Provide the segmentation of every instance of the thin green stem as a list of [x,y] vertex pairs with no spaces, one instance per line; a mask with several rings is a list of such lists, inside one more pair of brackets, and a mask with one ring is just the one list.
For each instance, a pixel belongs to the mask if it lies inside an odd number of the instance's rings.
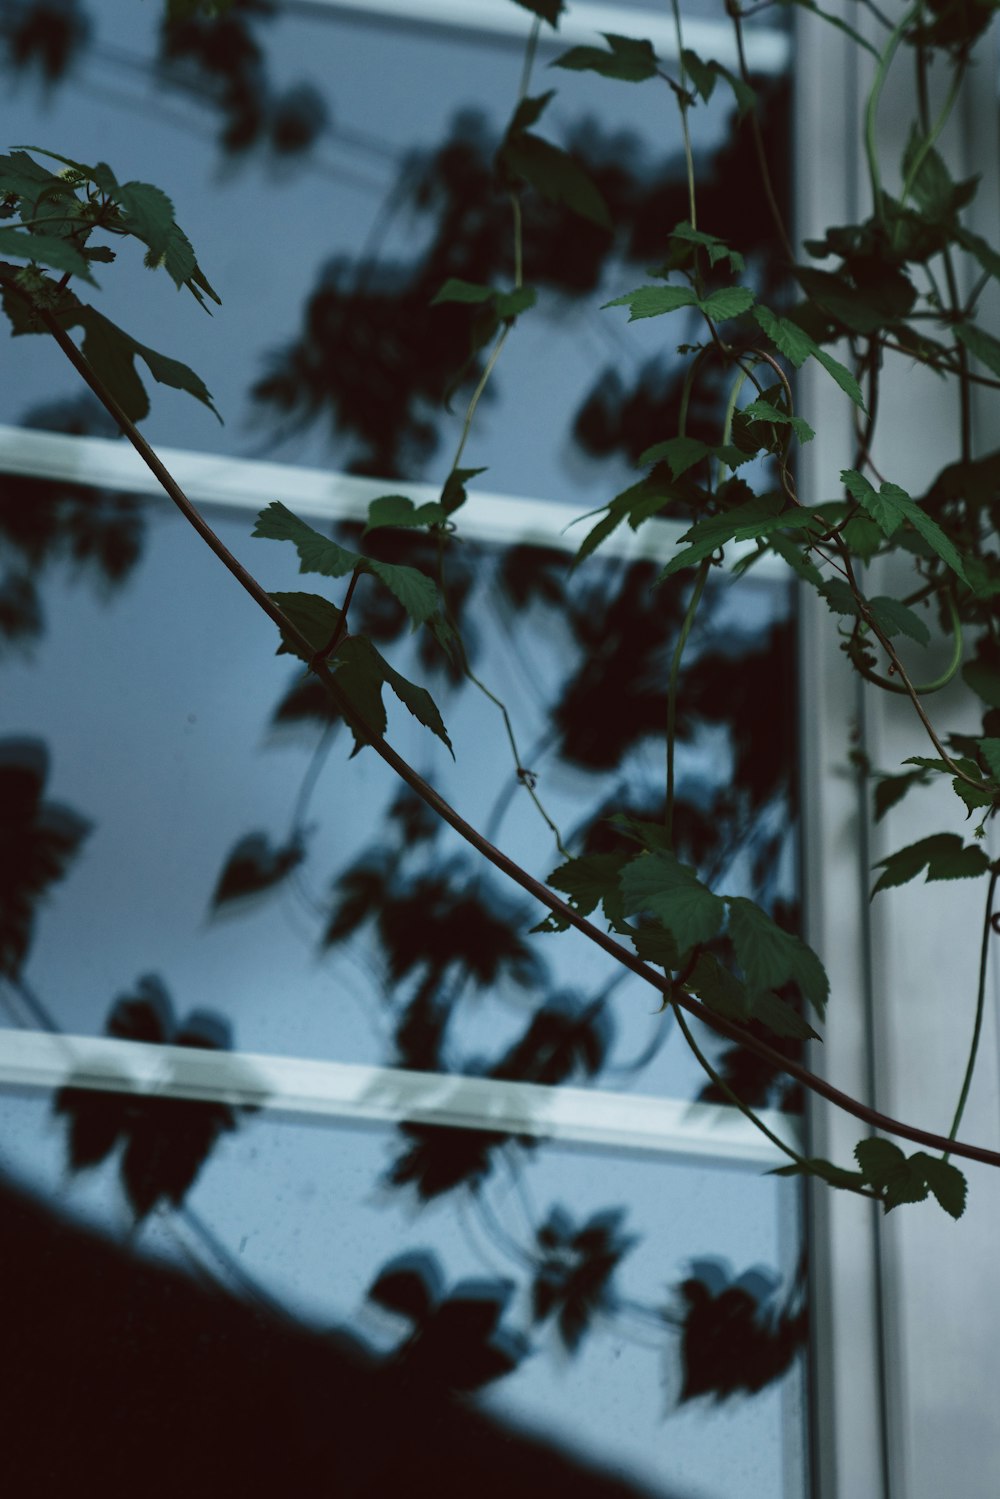
[[965,70],[964,64],[955,67],[947,96],[937,118],[923,140],[912,161],[903,184],[900,199],[900,206],[905,205],[922,166],[930,153],[946,124],[960,92]]
[[[754,151],[769,212],[780,242],[790,264],[795,262],[795,252],[782,215],[774,188],[755,105],[750,112],[750,124]],[[751,88],[749,70],[746,57],[741,16],[738,7],[729,1],[727,9],[734,26],[741,79],[747,87]]]
[[541,25],[541,16],[533,21],[526,46],[523,62],[517,98],[517,105],[521,104],[528,94],[539,37]]
[[892,32],[882,53],[866,106],[864,136],[865,150],[873,196],[875,212],[880,221],[884,221],[884,210],[882,199],[881,171],[878,158],[877,135],[877,114],[881,97],[893,60],[905,33],[919,13],[922,0],[917,1],[908,9]]
[[475,413],[480,400],[489,382],[490,377],[503,349],[512,325],[507,323],[501,331],[498,337],[468,404],[458,445],[451,466],[450,473],[454,473],[459,466],[470,432]]
[[687,73],[684,61],[684,50],[682,24],[679,0],[671,0],[677,47],[681,90],[677,96],[681,120],[689,204],[689,217],[692,228],[697,228],[696,190],[693,155],[688,124]]
[[711,559],[705,559],[700,565],[673,653],[670,670],[667,705],[667,720],[666,767],[667,775],[665,825],[667,844],[672,848],[672,832],[675,792],[675,750],[677,697],[680,671],[685,647],[694,621],[707,578]]
[[[751,1124],[783,1153],[804,1170],[809,1171],[809,1161],[768,1127],[753,1109],[745,1103],[712,1065],[698,1046],[680,1008],[673,1002],[672,1008],[684,1039],[703,1070],[723,1095],[748,1119]],[[861,1196],[877,1196],[873,1191],[860,1185],[851,1189]]]
[[[975,1017],[969,1055],[960,1095],[948,1137],[949,1141],[955,1141],[961,1123],[974,1073],[980,1039],[985,1006],[985,994],[990,938],[992,934],[993,903],[997,882],[1000,877],[1000,868],[993,868],[988,887],[983,926]],[[945,1152],[943,1158],[947,1161],[949,1152]]]
[[[941,690],[953,680],[961,667],[963,654],[963,634],[961,618],[950,591],[946,596],[949,609],[953,640],[952,654],[946,667],[937,677],[924,684],[912,683],[912,691],[919,696],[926,696]],[[858,666],[859,673],[868,681],[885,691],[900,695],[908,695],[905,687],[877,673]]]

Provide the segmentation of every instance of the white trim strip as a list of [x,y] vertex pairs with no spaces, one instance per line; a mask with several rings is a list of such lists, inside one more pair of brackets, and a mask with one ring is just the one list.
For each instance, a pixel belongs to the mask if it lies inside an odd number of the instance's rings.
[[[162,447],[156,452],[193,502],[255,512],[278,498],[302,518],[331,522],[365,520],[371,500],[387,493],[405,494],[418,504],[439,499],[439,487],[428,484],[366,478],[332,471]],[[0,472],[85,484],[163,498],[161,487],[130,445],[118,440],[50,433],[0,424]],[[473,490],[460,518],[462,536],[472,540],[505,545],[527,543],[575,553],[589,528],[569,507],[552,501]],[[686,525],[651,519],[637,533],[622,525],[601,545],[600,556],[668,561]],[[787,581],[790,573],[779,557],[768,555],[754,566],[754,576]],[[728,546],[726,557],[731,562],[754,551],[752,542]]]
[[[335,10],[361,17],[378,17],[406,23],[431,25],[504,36],[523,42],[531,22],[531,13],[507,0],[295,0],[294,10]],[[599,43],[600,34],[607,31],[649,39],[663,61],[672,63],[677,61],[676,34],[672,17],[636,6],[609,6],[597,0],[571,0],[557,31],[543,24],[538,41],[547,48],[563,49],[571,45]],[[792,39],[787,31],[750,25],[744,31],[749,70],[762,75],[778,75],[790,68]],[[739,65],[733,30],[727,22],[686,17],[683,22],[684,46],[733,69]]]
[[[48,1089],[70,1083],[80,1088],[247,1105],[286,1116],[388,1122],[409,1121],[526,1135],[597,1146],[617,1146],[649,1152],[667,1159],[767,1168],[786,1159],[736,1108],[688,1103],[678,1099],[418,1072],[382,1067],[244,1053],[226,1053],[105,1038],[50,1034],[38,1031],[1,1031],[0,1036],[0,1085]],[[761,1118],[775,1133],[797,1144],[795,1121],[776,1111],[761,1111]]]

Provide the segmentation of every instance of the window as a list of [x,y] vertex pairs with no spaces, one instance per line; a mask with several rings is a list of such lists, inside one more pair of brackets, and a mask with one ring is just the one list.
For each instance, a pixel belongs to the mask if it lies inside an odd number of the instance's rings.
[[[493,1430],[541,1439],[599,1476],[655,1494],[806,1491],[801,1342],[804,1285],[796,1188],[746,1169],[774,1164],[772,1151],[723,1105],[696,1102],[704,1082],[639,994],[574,943],[524,935],[535,916],[442,831],[432,835],[369,754],[346,766],[346,728],[329,729],[262,620],[255,618],[66,381],[53,388],[53,350],[26,340],[18,380],[4,389],[0,443],[12,585],[34,568],[17,617],[33,659],[11,652],[4,665],[4,775],[64,846],[65,878],[33,916],[3,991],[12,1027],[0,1039],[6,1170],[106,1232],[140,1220],[140,1248],[320,1326],[347,1328],[408,1381],[476,1391]],[[390,490],[430,499],[460,422],[439,417],[440,371],[373,422],[364,343],[352,347],[344,300],[364,303],[358,325],[404,361],[415,354],[390,319],[400,306],[424,318],[432,278],[456,273],[433,215],[462,207],[448,172],[481,173],[516,88],[520,50],[502,29],[514,6],[483,6],[483,25],[455,27],[455,7],[380,4],[234,13],[250,47],[252,95],[206,69],[194,32],[151,89],[152,15],[127,5],[97,31],[40,119],[38,93],[20,84],[18,138],[70,139],[82,160],[122,147],[118,173],[170,177],[182,140],[191,236],[227,294],[198,364],[229,425],[158,389],[148,429],[183,484],[271,589],[301,587],[293,559],[248,537],[254,510],[278,497],[314,523],[358,528],[371,499]],[[615,262],[580,230],[569,247],[542,221],[534,274],[550,293],[545,319],[512,342],[468,457],[489,467],[451,570],[481,677],[513,702],[522,764],[565,836],[606,838],[597,818],[611,795],[643,812],[662,751],[621,643],[653,642],[648,665],[661,661],[678,617],[630,534],[567,585],[568,521],[629,481],[655,406],[677,401],[676,379],[657,347],[580,308],[645,254],[651,224],[678,190],[672,120],[650,141],[647,105],[575,78],[553,127],[588,158],[607,190],[634,196],[633,237]],[[735,595],[718,585],[691,653],[689,726],[681,772],[689,838],[726,878],[794,902],[791,594],[763,572]],[[407,675],[431,674],[458,757],[453,770],[427,732],[397,711],[391,736],[475,821],[534,867],[559,856],[516,774],[496,705],[449,683],[395,619],[359,594],[367,628]],[[120,320],[169,353],[198,307],[146,298],[148,273],[137,265],[117,290]],[[789,744],[777,778],[761,777],[745,686],[752,676],[775,691],[775,726]],[[129,575],[105,603],[86,569],[67,587],[64,535],[78,536],[98,583]],[[791,1134],[796,1099],[767,1078],[745,1078]],[[626,24],[642,6],[576,6],[581,31]],[[725,106],[706,111],[697,150],[727,159]],[[41,554],[19,540],[13,521],[30,510],[53,518]],[[762,71],[783,65],[784,33],[757,32]],[[612,684],[628,696],[615,738],[597,706]],[[580,388],[550,397],[566,349],[577,351]],[[324,318],[356,363],[325,366]],[[375,136],[365,133],[373,78],[385,96]],[[572,588],[571,629],[546,605]],[[595,640],[611,657],[597,676],[587,665]],[[67,1140],[82,1168],[63,1186]],[[703,825],[706,807],[718,810],[723,839]],[[166,1111],[189,1122],[171,1137]]]

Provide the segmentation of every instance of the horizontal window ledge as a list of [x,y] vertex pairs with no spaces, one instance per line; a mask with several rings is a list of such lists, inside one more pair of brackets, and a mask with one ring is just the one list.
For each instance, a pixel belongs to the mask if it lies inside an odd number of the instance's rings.
[[[509,0],[291,0],[281,8],[300,13],[340,12],[361,19],[376,18],[394,20],[412,26],[429,25],[508,38],[524,43],[532,19],[529,11]],[[635,5],[609,6],[597,0],[570,0],[556,31],[543,23],[539,38],[542,47],[564,49],[571,45],[600,43],[600,33],[607,32],[648,39],[664,62],[677,62],[677,30],[666,6],[664,15]],[[734,69],[739,66],[734,30],[729,22],[691,17],[683,20],[683,46]],[[787,71],[791,58],[791,36],[778,28],[748,26],[744,32],[748,67],[754,74],[775,75]]]
[[[227,1103],[295,1117],[390,1123],[403,1121],[514,1134],[594,1146],[613,1146],[649,1152],[672,1160],[768,1168],[787,1159],[736,1108],[606,1091],[410,1071],[394,1068],[243,1053],[227,1053],[106,1038],[59,1035],[37,1031],[0,1031],[0,1085],[30,1089],[72,1086],[92,1090]],[[796,1146],[797,1122],[770,1109],[759,1116],[775,1134]]]
[[[409,496],[417,505],[440,498],[439,486],[369,478],[330,471],[158,446],[158,456],[190,499],[196,504],[236,509],[252,515],[278,498],[300,517],[313,521],[365,521],[371,501],[389,492]],[[0,472],[67,482],[164,498],[160,485],[132,447],[116,439],[64,435],[0,424]],[[578,519],[571,508],[554,501],[473,490],[459,517],[460,532],[466,539],[499,545],[528,544],[576,553],[590,525]],[[597,555],[632,560],[649,559],[666,563],[673,554],[687,523],[649,520],[636,532],[623,524],[603,542]],[[769,555],[753,566],[754,576],[786,581],[790,575],[782,559]],[[753,553],[754,544],[746,541],[725,547],[727,564]]]

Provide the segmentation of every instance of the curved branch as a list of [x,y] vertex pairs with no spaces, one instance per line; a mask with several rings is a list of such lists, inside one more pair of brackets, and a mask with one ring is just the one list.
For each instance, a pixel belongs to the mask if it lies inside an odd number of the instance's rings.
[[[527,893],[664,996],[727,1039],[732,1040],[867,1125],[915,1143],[994,1166],[1000,1166],[1000,1152],[943,1137],[895,1119],[861,1103],[731,1021],[722,1018],[689,993],[677,991],[670,977],[662,975],[563,901],[555,893],[481,835],[381,737],[370,730],[353,706],[348,704],[325,662],[315,660],[312,667],[341,714],[348,710],[378,756],[461,837]],[[38,312],[59,347],[104,406],[176,506],[243,588],[307,660],[314,657],[313,648],[260,584],[218,538],[63,329],[46,309]]]

